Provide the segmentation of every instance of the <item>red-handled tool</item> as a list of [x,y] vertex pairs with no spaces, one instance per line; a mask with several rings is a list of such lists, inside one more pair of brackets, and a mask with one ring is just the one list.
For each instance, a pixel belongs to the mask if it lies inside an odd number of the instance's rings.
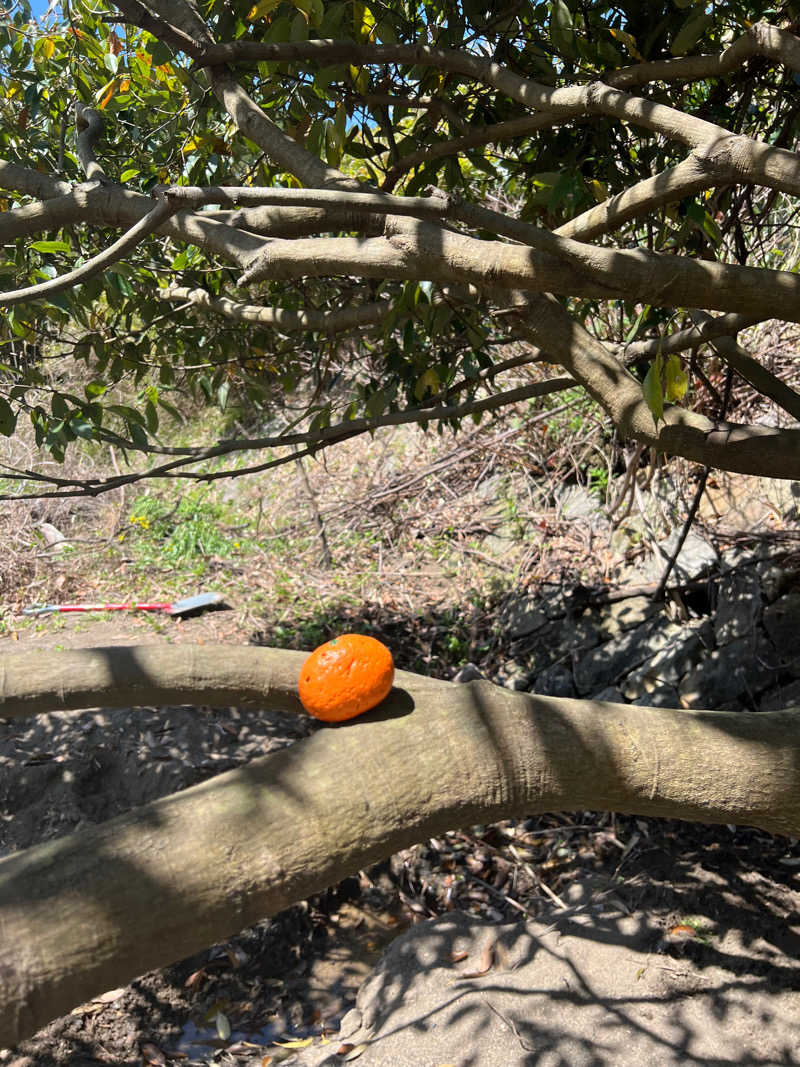
[[218,593],[204,593],[169,603],[155,602],[137,603],[56,604],[36,605],[23,609],[23,614],[35,616],[53,613],[67,613],[101,611],[163,611],[170,615],[183,617],[212,609],[218,609],[226,607],[223,596]]

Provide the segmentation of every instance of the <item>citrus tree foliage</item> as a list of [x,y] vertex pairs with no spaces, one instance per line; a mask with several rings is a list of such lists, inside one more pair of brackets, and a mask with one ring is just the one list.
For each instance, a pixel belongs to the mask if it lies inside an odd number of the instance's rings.
[[[125,448],[131,469],[106,481],[80,482],[41,476],[26,492],[96,493],[145,475],[221,476],[220,457],[246,450],[244,469],[258,469],[393,421],[421,421],[442,427],[502,405],[579,385],[602,404],[619,435],[714,466],[800,478],[800,395],[734,342],[740,329],[767,318],[800,321],[793,199],[800,190],[800,160],[795,152],[800,52],[792,5],[586,2],[452,3],[409,0],[125,0],[52,4],[47,19],[34,22],[27,0],[0,3],[0,228],[4,245],[0,263],[0,432],[11,436],[22,419],[32,421],[38,443],[60,461],[75,438],[114,442]],[[179,397],[186,392],[243,413],[241,424],[270,435],[170,448],[169,431]],[[719,360],[782,410],[783,426],[734,425],[706,373],[709,359]],[[511,391],[500,384],[512,341],[525,341],[510,363],[531,365],[531,384]],[[80,394],[59,383],[76,380],[75,360],[86,383]]]

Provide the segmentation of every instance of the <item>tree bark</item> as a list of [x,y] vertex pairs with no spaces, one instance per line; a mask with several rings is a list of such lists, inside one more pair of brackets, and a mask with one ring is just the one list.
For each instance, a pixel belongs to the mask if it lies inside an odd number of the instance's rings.
[[[326,728],[283,751],[102,824],[8,857],[0,865],[0,1046],[13,1045],[76,1004],[154,967],[178,960],[341,879],[365,865],[433,834],[478,822],[554,810],[603,809],[708,822],[750,824],[778,833],[800,834],[800,709],[760,714],[656,709],[510,693],[483,681],[460,686],[399,672],[394,690],[378,710],[338,727]],[[295,686],[304,654],[254,648],[170,646],[6,655],[2,664],[3,715],[20,716],[50,709],[160,702],[259,703],[266,708],[298,708]]]

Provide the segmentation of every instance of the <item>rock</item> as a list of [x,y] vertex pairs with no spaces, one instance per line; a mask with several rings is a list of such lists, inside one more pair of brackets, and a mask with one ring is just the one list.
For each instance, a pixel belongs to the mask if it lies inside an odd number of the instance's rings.
[[621,633],[640,625],[646,621],[659,609],[659,605],[655,604],[646,596],[636,596],[617,601],[592,612],[595,624],[602,639],[606,640],[618,637]]
[[680,696],[675,686],[663,684],[659,683],[651,690],[645,692],[636,699],[632,700],[631,703],[638,706],[678,708],[681,706]]
[[762,595],[769,604],[776,600],[786,591],[787,585],[793,578],[797,578],[797,572],[789,570],[774,561],[768,559],[756,565],[756,570],[759,577]]
[[561,519],[571,520],[582,519],[587,520],[593,526],[608,526],[608,521],[603,511],[603,505],[598,496],[592,493],[583,486],[572,485],[556,491],[555,500],[558,514]]
[[529,691],[530,685],[530,676],[526,674],[522,675],[516,675],[508,679],[504,684],[506,688],[516,692],[525,692]]
[[571,698],[576,695],[575,687],[571,669],[563,664],[555,664],[539,673],[531,687],[531,691],[543,695]]
[[691,667],[700,662],[704,653],[714,648],[713,629],[710,619],[689,621],[679,628],[667,645],[629,674],[621,684],[622,691],[628,699],[638,703],[640,698],[653,691],[660,686],[668,685],[674,688]]
[[773,663],[777,657],[779,669],[790,671],[795,677],[800,677],[800,643],[797,636],[800,631],[800,593],[789,593],[768,606],[763,613],[764,626],[772,642],[775,651],[772,657]]
[[[636,1067],[648,1063],[671,1067],[693,1064],[789,1064],[798,1004],[798,967],[792,956],[782,955],[776,963],[774,945],[738,927],[716,929],[693,950],[653,952],[665,933],[665,919],[650,907],[631,913],[611,896],[597,903],[588,894],[576,908],[524,923],[492,925],[458,911],[416,924],[395,939],[359,991],[355,1008],[345,1016],[332,1042],[298,1050],[296,1062],[304,1067],[334,1067],[343,1061],[336,1053],[345,1042],[357,1067],[424,1067],[457,1063],[474,1067],[547,1067],[568,1064],[572,1067]],[[766,978],[777,966],[788,973],[772,987]]]
[[532,678],[558,661],[571,660],[574,656],[598,645],[600,638],[591,616],[586,615],[576,619],[566,617],[555,621],[533,634],[516,640],[509,646],[509,651],[514,657],[526,659],[525,665]]
[[550,620],[563,617],[567,615],[570,609],[571,597],[571,593],[564,591],[561,587],[551,588],[545,587],[540,596],[540,606]]
[[724,710],[732,710],[739,700],[754,707],[756,696],[778,679],[774,663],[775,654],[763,634],[759,633],[737,639],[712,652],[685,675],[678,687],[680,695],[688,707]]
[[463,666],[457,671],[452,680],[455,683],[464,684],[476,680],[484,679],[484,675],[475,664],[469,662]]
[[[689,580],[696,578],[708,571],[718,562],[718,555],[714,547],[694,531],[690,530],[676,561],[671,574],[672,579]],[[674,551],[681,531],[676,529],[665,539],[656,545],[653,557],[644,570],[650,581],[658,581]]]
[[514,598],[506,604],[500,614],[500,623],[510,638],[515,639],[526,636],[542,628],[548,622],[548,617],[539,607],[536,601],[532,598]]
[[763,712],[772,711],[779,711],[794,707],[800,708],[800,678],[776,689],[770,691],[762,696],[758,709]]
[[620,689],[614,686],[609,686],[592,695],[591,699],[602,702],[617,703],[623,704],[628,703]]
[[682,632],[680,627],[670,623],[665,625],[662,618],[654,617],[643,624],[592,650],[581,658],[573,666],[576,687],[579,693],[586,694],[618,682],[627,672],[641,664],[670,643]]
[[762,610],[761,585],[758,573],[752,568],[742,568],[723,574],[719,580],[717,607],[714,619],[714,628],[718,645],[723,645],[733,640],[754,632]]

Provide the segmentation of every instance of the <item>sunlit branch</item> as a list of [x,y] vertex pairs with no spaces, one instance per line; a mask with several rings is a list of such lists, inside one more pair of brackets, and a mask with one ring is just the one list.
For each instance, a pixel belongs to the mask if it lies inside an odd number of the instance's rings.
[[589,114],[601,114],[624,120],[695,148],[723,141],[727,142],[732,164],[745,178],[787,192],[800,194],[800,185],[795,154],[754,139],[732,133],[719,125],[645,98],[632,96],[600,81],[560,88],[554,88],[520,76],[492,61],[468,53],[416,44],[362,44],[351,41],[314,40],[306,42],[264,43],[253,41],[234,41],[212,46],[204,52],[201,62],[209,64],[267,61],[312,60],[327,64],[342,62],[365,65],[392,63],[430,67],[458,74],[490,86],[526,107],[539,112],[551,112],[554,118],[566,120]]
[[[300,455],[310,454],[351,437],[388,426],[411,424],[423,425],[442,420],[459,420],[470,415],[491,411],[530,399],[566,390],[574,385],[572,378],[559,378],[535,383],[484,398],[455,404],[417,408],[376,417],[348,420],[320,430],[243,440],[227,440],[209,448],[197,449],[194,455],[175,460],[147,470],[105,479],[62,479],[32,471],[17,471],[10,474],[15,480],[54,484],[65,487],[63,491],[17,495],[0,493],[0,500],[12,500],[69,496],[97,496],[117,488],[144,480],[163,477],[210,481],[251,473],[294,461]],[[210,472],[190,472],[182,470],[186,466],[236,453],[284,446],[292,448],[302,447],[304,451],[292,451],[283,457],[252,467]]]
[[800,40],[793,34],[767,23],[761,22],[748,27],[745,33],[720,53],[676,58],[651,62],[644,62],[612,72],[603,79],[616,88],[626,89],[656,81],[667,82],[677,80],[684,83],[716,77],[723,77],[742,66],[745,61],[756,54],[773,59],[800,73]]
[[109,247],[74,270],[61,276],[36,285],[5,293],[0,293],[0,306],[11,306],[28,301],[50,296],[74,287],[102,272],[121,259],[145,238],[149,236],[168,218],[177,211],[177,207],[164,201],[159,201],[149,213]]

